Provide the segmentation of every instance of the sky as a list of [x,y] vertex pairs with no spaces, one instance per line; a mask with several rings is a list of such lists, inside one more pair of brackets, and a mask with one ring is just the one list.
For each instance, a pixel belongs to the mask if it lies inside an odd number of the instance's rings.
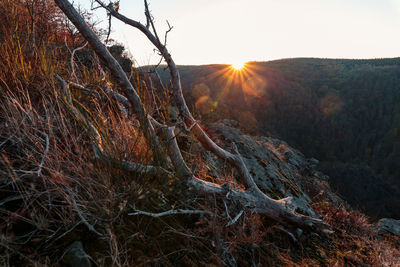
[[[164,36],[168,20],[173,29],[168,35],[167,47],[176,63],[182,65],[194,65],[219,63],[232,64],[249,61],[265,61],[284,58],[303,57],[336,58],[383,58],[400,56],[400,0],[149,0],[150,6],[160,36]],[[142,33],[131,27],[113,19],[111,37],[126,46],[138,65],[154,64],[160,59]],[[143,0],[120,0],[120,14],[145,23]],[[106,16],[104,11],[94,10],[98,19],[105,22]],[[74,2],[87,7],[90,0],[79,0]]]

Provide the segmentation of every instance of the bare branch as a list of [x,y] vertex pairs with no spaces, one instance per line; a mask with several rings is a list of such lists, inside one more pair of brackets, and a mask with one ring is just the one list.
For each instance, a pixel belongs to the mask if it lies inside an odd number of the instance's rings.
[[129,213],[127,214],[133,216],[140,215],[144,215],[152,217],[157,218],[169,215],[184,214],[190,215],[197,214],[204,215],[206,214],[213,215],[213,213],[209,211],[199,210],[186,210],[179,209],[175,210],[171,210],[163,212],[158,213],[154,213],[143,211],[136,210],[135,212]]
[[150,23],[150,25],[157,40],[160,41],[160,40],[157,33],[154,23],[154,19],[151,14],[147,0],[144,0],[145,9],[145,13],[147,21],[147,23]]
[[154,90],[154,88],[152,80],[151,76],[150,78],[149,76],[147,80],[148,82],[148,87],[146,82],[145,84],[147,88],[151,93],[153,99],[153,103],[155,107],[157,113],[161,118],[161,114],[157,101],[156,96]]
[[79,83],[79,81],[76,75],[75,68],[75,64],[74,57],[76,52],[82,49],[87,46],[88,42],[84,42],[86,43],[82,46],[74,49],[72,52],[70,60],[70,65],[72,70],[72,74],[71,74],[75,79],[76,83]]
[[164,134],[164,139],[168,141],[168,154],[174,166],[178,176],[187,179],[187,183],[192,191],[196,192],[196,194],[212,195],[224,199],[226,199],[227,194],[231,200],[237,203],[242,203],[246,209],[266,216],[274,221],[289,224],[296,225],[302,228],[311,230],[322,233],[331,233],[331,228],[321,220],[295,213],[290,209],[292,208],[286,206],[288,200],[287,198],[282,201],[273,200],[260,191],[257,187],[243,191],[235,189],[231,189],[228,185],[220,186],[214,183],[207,182],[197,178],[193,175],[183,158],[178,145],[173,131],[174,127],[168,127],[159,123],[151,118],[151,121],[156,129]]
[[170,172],[165,169],[161,167],[143,164],[132,162],[131,161],[119,160],[112,157],[106,155],[101,152],[96,154],[100,159],[107,160],[113,162],[115,162],[121,169],[135,173],[143,175],[150,175],[154,176],[161,175],[169,176],[172,175]]
[[228,227],[236,223],[237,221],[241,216],[244,212],[242,209],[232,220],[228,222],[226,226]]
[[[86,120],[82,114],[74,107],[72,103],[72,99],[70,97],[69,104],[69,109],[73,112],[76,117],[82,121],[84,121],[86,125],[88,125],[96,141],[94,145],[94,149],[96,156],[100,159],[117,162],[122,169],[144,175],[144,174],[153,175],[170,175],[171,173],[161,167],[141,164],[128,161],[123,161],[117,160],[111,157],[104,154],[102,146],[102,139],[98,131],[92,123]],[[68,91],[67,86],[68,84],[60,77],[56,74],[56,78],[61,82],[64,89],[62,90],[66,93]],[[72,83],[75,86],[79,88],[89,90],[78,84]],[[116,93],[119,97],[119,98],[124,99],[123,96]],[[46,141],[48,145],[48,137],[46,134]],[[45,156],[47,153],[45,151]],[[40,173],[38,170],[38,175]],[[44,157],[42,161],[44,161]],[[128,103],[127,101],[124,102]],[[38,169],[41,170],[41,168]]]
[[[71,21],[89,43],[98,56],[105,64],[109,68],[114,79],[118,82],[126,97],[129,101],[134,112],[138,117],[143,131],[147,140],[154,152],[155,159],[164,165],[165,159],[162,152],[162,147],[160,144],[152,126],[147,116],[147,112],[142,103],[137,93],[122,68],[98,38],[71,4],[66,0],[54,0],[58,6]],[[120,14],[113,8],[108,5],[107,10],[113,14]],[[96,0],[101,6],[106,7],[101,1]]]
[[106,84],[105,89],[106,92],[114,99],[119,103],[121,104],[123,108],[120,107],[120,109],[125,116],[130,117],[132,114],[129,112],[132,110],[132,106],[131,104],[126,97],[113,90]]
[[168,34],[173,28],[173,26],[170,26],[170,24],[168,20],[167,21],[168,29],[165,33],[164,42],[164,46],[168,45],[167,44],[167,40]]
[[164,92],[167,92],[167,89],[162,81],[162,80],[159,74],[155,68],[154,72],[156,75],[162,88]]
[[65,103],[69,109],[79,121],[83,122],[84,124],[88,129],[91,133],[95,141],[94,148],[95,151],[99,150],[102,151],[102,139],[97,129],[91,122],[87,120],[79,110],[75,108],[72,101],[72,97],[69,88],[69,86],[66,81],[56,74],[55,75],[55,76],[60,82],[62,86],[62,90],[64,94],[65,99]]
[[46,156],[47,157],[49,150],[49,138],[47,134],[45,135],[46,141],[46,145],[44,153],[41,161],[37,171],[37,176],[40,176],[41,174],[42,168],[44,164],[45,160]]
[[69,81],[64,81],[67,82],[70,87],[74,87],[74,88],[78,89],[84,93],[88,95],[97,96],[101,95],[99,94],[100,93],[94,90],[89,89],[78,83],[73,82]]
[[109,41],[109,37],[111,32],[111,21],[112,17],[110,13],[108,16],[109,18],[108,23],[108,27],[107,36],[105,42],[106,43],[110,42]]
[[103,234],[99,233],[85,218],[80,211],[80,210],[77,205],[74,195],[69,191],[70,192],[68,192],[71,197],[72,203],[74,207],[74,208],[77,213],[79,217],[85,225],[86,225],[89,230],[90,231],[100,236],[103,236]]

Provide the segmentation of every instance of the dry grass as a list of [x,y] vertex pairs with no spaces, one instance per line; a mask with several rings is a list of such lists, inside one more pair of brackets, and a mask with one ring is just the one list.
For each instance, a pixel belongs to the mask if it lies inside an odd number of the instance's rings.
[[[85,124],[75,118],[63,100],[60,84],[54,78],[54,74],[70,77],[69,59],[64,39],[70,47],[74,47],[71,38],[63,38],[63,34],[69,29],[63,23],[63,18],[55,7],[53,1],[42,0],[22,1],[5,1],[0,3],[0,93],[0,201],[1,258],[5,265],[23,263],[52,265],[60,261],[63,250],[72,240],[99,239],[107,249],[100,250],[105,262],[113,262],[119,266],[124,254],[119,250],[113,228],[127,208],[126,202],[135,198],[139,199],[146,192],[141,184],[147,177],[136,178],[133,174],[121,171],[111,164],[101,164],[95,159],[92,147],[92,138],[86,129]],[[100,129],[105,141],[106,152],[118,159],[126,159],[144,162],[149,160],[146,145],[134,125],[124,119],[115,105],[100,92],[96,97],[83,95],[79,92],[73,91],[74,105],[94,124]],[[95,72],[82,71],[80,77],[88,83],[96,85],[100,79]],[[87,232],[91,225],[96,230]]]
[[[65,247],[79,239],[98,266],[156,265],[177,266],[216,266],[237,264],[241,266],[302,266],[359,264],[394,265],[398,262],[399,241],[391,237],[377,235],[362,214],[335,207],[322,201],[314,207],[335,230],[333,238],[320,237],[307,233],[293,239],[296,229],[283,229],[255,214],[243,214],[233,226],[226,227],[228,221],[240,212],[240,205],[228,215],[224,203],[215,199],[205,199],[193,196],[184,200],[170,192],[171,186],[165,186],[171,178],[142,175],[120,169],[118,159],[144,163],[152,162],[152,155],[134,120],[128,120],[101,89],[109,79],[82,61],[77,64],[77,78],[88,88],[97,93],[88,95],[72,89],[72,101],[83,117],[78,119],[65,101],[59,82],[54,78],[54,74],[70,79],[69,50],[81,45],[81,39],[69,26],[50,0],[0,1],[0,100],[0,266],[56,266],[61,264]],[[149,89],[149,82],[142,74],[132,71],[132,78],[148,109],[161,119],[169,120],[169,92],[156,99]],[[210,166],[200,158],[201,151],[191,140],[181,136],[181,142],[189,164],[199,176],[214,182],[224,183],[232,179],[230,168],[217,177],[210,175]],[[128,216],[133,208],[156,212],[175,208],[202,209],[212,211],[216,215],[192,216],[168,216],[157,219],[141,216]],[[104,151],[117,161],[99,161],[93,152],[93,137],[87,129],[88,122],[96,126],[102,137]]]
[[332,226],[335,232],[332,241],[335,247],[330,253],[331,257],[328,264],[335,266],[350,265],[358,266],[371,264],[375,266],[398,266],[400,263],[399,238],[394,236],[377,234],[375,227],[368,222],[368,218],[362,213],[343,206],[336,206],[326,202],[321,202],[314,205],[315,211],[327,222]]

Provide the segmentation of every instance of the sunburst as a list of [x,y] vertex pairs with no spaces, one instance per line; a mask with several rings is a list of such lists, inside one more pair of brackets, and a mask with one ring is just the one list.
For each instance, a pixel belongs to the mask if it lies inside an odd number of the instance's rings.
[[238,71],[242,70],[245,66],[246,62],[242,61],[237,61],[239,62],[236,62],[232,64],[231,63],[231,67],[235,70]]

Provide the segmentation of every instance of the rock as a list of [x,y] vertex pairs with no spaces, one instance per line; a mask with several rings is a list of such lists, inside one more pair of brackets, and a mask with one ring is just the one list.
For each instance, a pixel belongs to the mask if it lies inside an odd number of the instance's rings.
[[[228,119],[207,125],[208,130],[214,133],[211,137],[214,141],[229,151],[233,140],[234,141],[245,163],[259,188],[269,196],[275,199],[281,199],[287,197],[292,197],[292,204],[295,210],[300,213],[311,216],[317,216],[311,206],[311,200],[304,189],[302,182],[307,178],[309,183],[316,184],[315,180],[320,180],[317,172],[314,168],[319,162],[314,159],[307,160],[304,155],[298,151],[292,148],[286,143],[277,139],[265,137],[258,137],[246,135],[239,130],[234,128],[236,124]],[[220,162],[208,152],[203,152],[203,158],[214,167],[211,175],[218,177],[217,171],[223,169],[223,163]]]
[[79,241],[75,241],[67,248],[65,254],[63,258],[63,262],[64,266],[77,267],[91,267],[91,261],[90,257],[84,250],[81,242]]
[[296,233],[297,237],[299,237],[303,234],[303,230],[299,228],[297,230],[296,228]]
[[319,161],[318,160],[314,158],[311,158],[307,160],[307,161],[310,166],[310,167],[314,168],[317,167],[318,163],[319,165]]
[[376,225],[377,231],[383,233],[390,233],[395,234],[400,236],[400,220],[398,220],[387,218],[381,218]]

